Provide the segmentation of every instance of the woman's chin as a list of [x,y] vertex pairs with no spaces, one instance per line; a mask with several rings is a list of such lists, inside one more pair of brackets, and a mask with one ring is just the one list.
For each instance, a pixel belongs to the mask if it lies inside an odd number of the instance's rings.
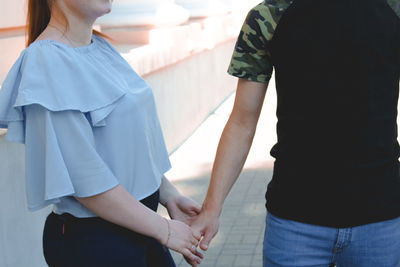
[[110,13],[112,10],[111,6],[109,9],[107,9],[103,15]]
[[98,18],[103,16],[111,12],[112,10],[111,3],[110,6],[102,9],[98,11],[96,17]]

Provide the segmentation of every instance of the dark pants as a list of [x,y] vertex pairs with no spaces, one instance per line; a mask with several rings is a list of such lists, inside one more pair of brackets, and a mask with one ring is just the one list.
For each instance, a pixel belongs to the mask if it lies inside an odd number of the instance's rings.
[[[77,218],[69,214],[58,215],[51,213],[46,220],[43,237],[43,242],[44,254],[47,264],[51,267],[131,267],[175,267],[174,262],[168,250],[155,240],[111,223],[97,217],[93,218]],[[145,205],[155,211],[158,205],[159,195],[157,191],[155,194],[141,201]]]

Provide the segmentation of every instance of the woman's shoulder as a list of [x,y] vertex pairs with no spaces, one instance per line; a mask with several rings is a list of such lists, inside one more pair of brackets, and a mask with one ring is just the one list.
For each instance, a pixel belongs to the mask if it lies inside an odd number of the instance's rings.
[[33,43],[23,51],[9,72],[0,90],[0,126],[7,125],[9,121],[24,120],[20,107],[32,104],[39,104],[52,111],[77,110],[84,112],[99,110],[109,106],[127,93],[126,82],[118,76],[116,72],[111,73],[108,63],[92,54],[85,55],[97,46],[101,40],[97,38],[90,46],[73,49],[64,44],[51,40],[40,40]]
[[5,83],[12,82],[16,79],[21,78],[26,81],[39,76],[45,75],[54,77],[62,74],[66,68],[75,62],[78,58],[71,53],[64,44],[53,40],[49,40],[45,39],[36,41],[30,44],[28,47],[21,51],[20,55],[11,68],[6,78]]
[[58,100],[54,109],[58,109],[67,105],[68,99],[85,99],[89,106],[90,101],[94,106],[98,106],[87,98],[94,98],[102,92],[102,97],[105,94],[112,97],[116,95],[120,95],[124,88],[123,82],[114,75],[108,75],[110,71],[101,56],[102,51],[98,51],[105,42],[101,37],[94,37],[91,45],[80,47],[71,47],[66,44],[53,40],[39,40],[34,42],[24,50],[9,72],[3,85],[3,88],[10,87],[18,88],[18,93],[27,97],[38,97],[42,98],[55,96],[53,100]]

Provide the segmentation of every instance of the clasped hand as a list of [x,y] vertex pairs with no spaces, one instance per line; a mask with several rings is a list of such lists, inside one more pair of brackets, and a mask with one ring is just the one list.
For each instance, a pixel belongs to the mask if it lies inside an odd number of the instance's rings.
[[[199,264],[204,257],[202,253],[197,250],[198,245],[203,251],[207,250],[212,239],[218,231],[219,225],[219,213],[214,213],[201,208],[199,204],[187,197],[183,196],[180,196],[171,200],[166,203],[166,207],[170,216],[173,220],[171,222],[171,237],[176,236],[177,238],[174,242],[177,242],[175,246],[167,246],[184,255],[185,260],[192,266],[195,267]],[[184,243],[178,244],[177,240],[179,239],[179,235],[183,235],[190,230],[194,238],[191,238]],[[180,225],[178,221],[182,222]]]

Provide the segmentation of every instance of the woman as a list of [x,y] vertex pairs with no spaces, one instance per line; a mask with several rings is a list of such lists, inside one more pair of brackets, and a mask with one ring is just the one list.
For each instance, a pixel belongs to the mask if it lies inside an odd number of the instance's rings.
[[162,175],[171,167],[156,112],[153,95],[150,88],[130,67],[114,48],[98,34],[92,34],[92,27],[96,19],[111,11],[111,0],[30,0],[28,11],[29,46],[25,49],[8,74],[0,94],[0,127],[8,128],[7,140],[26,144],[26,169],[28,206],[30,210],[36,210],[54,203],[54,212],[49,215],[46,221],[43,238],[45,259],[50,266],[176,266],[165,246],[183,254],[194,267],[198,264],[202,256],[197,250],[199,235],[183,222],[164,219],[155,212],[159,201],[167,207],[171,217],[185,220],[188,224],[192,216],[199,212],[197,204],[180,194]]

